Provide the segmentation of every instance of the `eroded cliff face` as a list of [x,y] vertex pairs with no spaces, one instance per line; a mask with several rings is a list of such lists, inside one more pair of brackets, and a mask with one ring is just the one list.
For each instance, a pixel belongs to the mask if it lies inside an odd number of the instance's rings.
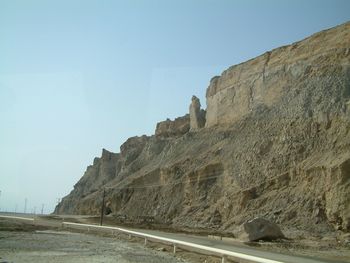
[[318,33],[305,40],[269,52],[259,57],[226,70],[222,75],[211,80],[207,93],[206,123],[199,126],[190,120],[191,116],[198,116],[198,107],[188,116],[158,124],[154,136],[132,137],[123,144],[119,154],[103,151],[101,158],[96,158],[72,191],[56,208],[55,212],[70,214],[99,214],[102,200],[102,189],[106,188],[107,212],[116,215],[125,215],[130,222],[142,216],[153,216],[156,221],[173,227],[211,229],[231,234],[243,222],[259,215],[278,223],[281,227],[317,233],[337,230],[350,231],[350,27],[350,22],[335,28]]
[[[297,113],[293,110],[280,113],[301,116],[330,110],[328,105],[320,105],[316,109],[317,103],[309,105],[308,100],[313,103],[310,97],[328,96],[336,99],[344,94],[318,94],[312,88],[320,85],[324,86],[331,85],[338,79],[342,79],[349,74],[349,61],[350,43],[349,23],[333,29],[320,32],[302,41],[286,46],[275,49],[248,61],[231,67],[223,72],[221,76],[213,77],[207,90],[207,106],[206,127],[217,125],[231,124],[260,107],[272,107],[284,97],[290,95],[291,89],[297,92],[307,88],[308,97],[303,97],[304,105],[300,104],[300,108]],[[328,104],[328,100],[320,100],[327,104]],[[322,87],[317,90],[322,93]]]

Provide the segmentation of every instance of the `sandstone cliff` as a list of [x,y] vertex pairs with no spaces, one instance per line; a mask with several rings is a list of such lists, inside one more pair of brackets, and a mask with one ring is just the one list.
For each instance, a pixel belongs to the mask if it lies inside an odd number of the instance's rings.
[[180,118],[159,123],[154,136],[132,137],[123,144],[118,155],[104,150],[101,158],[96,158],[72,191],[56,208],[55,213],[78,214],[99,214],[102,198],[102,189],[106,188],[108,213],[127,216],[129,222],[141,216],[153,216],[157,222],[175,227],[213,229],[230,234],[246,220],[261,216],[280,224],[284,228],[296,229],[318,233],[337,230],[350,232],[350,22],[337,27],[315,34],[305,40],[273,50],[253,59],[230,68],[211,80],[207,92],[207,106],[205,119],[201,114],[199,101],[194,98],[190,108],[190,114]]

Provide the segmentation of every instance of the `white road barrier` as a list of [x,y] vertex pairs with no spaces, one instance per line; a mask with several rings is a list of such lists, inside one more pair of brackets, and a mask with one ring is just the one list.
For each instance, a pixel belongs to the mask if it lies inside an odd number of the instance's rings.
[[63,222],[62,225],[65,226],[70,226],[68,225],[77,226],[91,228],[103,229],[114,230],[138,237],[145,238],[145,244],[147,244],[147,239],[151,239],[157,241],[163,242],[174,246],[174,254],[177,247],[182,246],[188,248],[194,248],[203,251],[209,252],[218,256],[222,257],[222,262],[225,262],[226,257],[228,256],[236,258],[248,260],[253,262],[266,263],[283,263],[285,262],[263,258],[242,253],[235,252],[211,247],[197,244],[183,241],[174,239],[166,238],[154,235],[139,232],[125,229],[117,227],[101,226],[97,225],[85,224],[66,222]]
[[0,215],[0,218],[4,218],[17,219],[21,220],[34,221],[34,218],[28,218],[22,217],[10,216]]

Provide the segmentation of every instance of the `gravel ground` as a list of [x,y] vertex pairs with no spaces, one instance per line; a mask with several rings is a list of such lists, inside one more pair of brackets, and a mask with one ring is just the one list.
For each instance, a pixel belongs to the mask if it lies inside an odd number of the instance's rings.
[[37,230],[25,227],[21,229],[22,225],[18,224],[13,228],[8,227],[10,226],[0,228],[0,258],[0,262],[68,262],[112,262],[129,263],[134,262],[170,263],[187,262],[164,252],[145,248],[142,244],[127,242],[110,237],[99,236],[86,234],[52,230]]

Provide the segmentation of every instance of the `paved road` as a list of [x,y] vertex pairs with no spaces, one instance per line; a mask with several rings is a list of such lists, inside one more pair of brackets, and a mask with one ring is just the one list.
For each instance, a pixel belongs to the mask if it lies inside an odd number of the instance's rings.
[[[124,228],[125,229],[135,231],[140,233],[149,234],[157,236],[166,238],[173,239],[196,244],[225,250],[233,252],[245,254],[263,258],[268,259],[274,260],[287,263],[344,263],[347,261],[335,261],[322,259],[288,255],[277,253],[269,252],[253,248],[250,248],[243,244],[236,242],[235,243],[212,239],[202,236],[198,236],[185,234],[175,233],[170,233],[161,231],[140,229],[136,229]],[[48,226],[60,226],[63,218],[66,221],[70,221],[70,219],[75,219],[82,218],[77,216],[71,217],[66,216],[61,219],[58,216],[56,219],[52,218],[49,220],[42,217],[35,220],[37,224]],[[98,229],[101,231],[105,231],[104,229]],[[34,216],[25,216],[28,218]],[[77,226],[73,227],[82,228]]]
[[254,256],[269,259],[283,262],[288,263],[318,263],[322,262],[326,263],[330,263],[341,262],[339,261],[328,261],[321,259],[316,259],[304,257],[285,255],[286,254],[275,253],[259,250],[260,249],[248,248],[242,244],[222,241],[199,236],[194,236],[182,234],[176,234],[150,230],[136,230],[138,231],[163,237],[181,240],[187,242],[198,244],[206,246],[225,250]]

